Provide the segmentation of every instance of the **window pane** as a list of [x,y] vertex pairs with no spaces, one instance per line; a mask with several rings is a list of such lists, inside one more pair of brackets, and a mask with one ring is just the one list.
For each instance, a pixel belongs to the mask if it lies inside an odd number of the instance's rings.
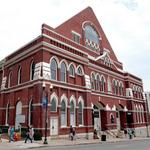
[[73,100],[72,102],[71,100],[70,109],[70,113],[74,113],[74,108],[75,110],[74,105]]
[[61,126],[66,126],[66,105],[64,100],[62,100],[61,105]]
[[79,106],[78,113],[79,120],[78,120],[80,125],[84,124],[83,123],[83,111],[82,104],[83,103],[79,102]]
[[51,102],[51,105],[50,110],[52,111],[56,111],[56,99],[54,97]]
[[65,63],[62,63],[61,66],[61,81],[66,82],[66,67]]
[[57,63],[55,59],[52,59],[50,67],[51,69],[51,79],[56,80],[56,79],[57,73],[56,75],[57,71]]
[[19,67],[18,72],[18,84],[22,83],[21,82],[21,75],[22,77],[21,67]]
[[34,76],[35,65],[34,62],[32,62],[30,68],[30,80],[33,80]]
[[64,111],[62,112],[66,111],[66,105],[64,99],[61,103],[61,111]]
[[73,65],[71,65],[69,69],[69,73],[71,76],[75,76],[75,70]]
[[80,43],[80,37],[78,35],[74,34],[73,35],[73,41],[77,42],[75,43]]
[[[85,27],[85,37],[89,42],[90,43],[92,44],[90,45],[86,43],[86,46],[94,50],[97,49],[97,45],[98,47],[99,45],[99,36],[95,30],[92,26],[89,25]],[[96,46],[95,48],[95,46],[92,45],[95,44]]]
[[82,71],[81,67],[78,67],[77,73],[80,75],[84,74],[82,72]]
[[61,126],[66,126],[66,114],[65,113],[61,113]]

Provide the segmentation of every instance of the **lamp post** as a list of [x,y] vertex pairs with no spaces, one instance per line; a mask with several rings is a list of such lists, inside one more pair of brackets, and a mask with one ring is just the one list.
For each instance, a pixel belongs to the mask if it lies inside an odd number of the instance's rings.
[[[47,128],[48,120],[47,116],[48,104],[48,94],[49,93],[45,92],[45,87],[46,87],[44,82],[42,86],[43,88],[43,92],[42,103],[44,108],[45,106],[45,136],[43,144],[48,144],[47,139]],[[50,88],[50,92],[52,90],[53,86],[51,83]]]
[[48,144],[47,139],[47,114],[48,100],[48,96],[45,90],[46,85],[45,84],[44,82],[42,86],[43,90],[42,93],[43,91],[42,96],[42,104],[44,108],[45,106],[45,136],[43,144]]

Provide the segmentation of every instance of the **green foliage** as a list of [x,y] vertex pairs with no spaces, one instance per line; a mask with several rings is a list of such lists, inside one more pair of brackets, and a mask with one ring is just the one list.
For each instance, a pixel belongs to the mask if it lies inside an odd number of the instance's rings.
[[21,131],[21,137],[24,138],[26,137],[26,131]]
[[0,130],[1,128],[2,133],[8,133],[8,126],[4,126],[0,125]]

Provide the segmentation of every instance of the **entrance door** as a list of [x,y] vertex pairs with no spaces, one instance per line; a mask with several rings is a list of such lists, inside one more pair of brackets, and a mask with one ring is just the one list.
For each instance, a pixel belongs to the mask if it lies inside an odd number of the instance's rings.
[[96,131],[101,131],[101,121],[100,114],[100,110],[94,110],[94,129],[98,130]]
[[15,129],[18,129],[21,122],[21,118],[20,117],[22,113],[22,104],[20,100],[16,105],[16,112],[15,125]]
[[56,117],[51,117],[50,122],[50,135],[54,136],[52,135],[58,135],[58,118]]
[[120,112],[118,110],[116,113],[116,117],[117,129],[120,130],[121,129],[120,120]]

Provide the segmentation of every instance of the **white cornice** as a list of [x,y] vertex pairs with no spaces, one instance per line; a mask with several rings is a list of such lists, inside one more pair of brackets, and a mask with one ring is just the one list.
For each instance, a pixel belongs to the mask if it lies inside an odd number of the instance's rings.
[[[112,98],[119,100],[127,100],[125,101],[129,100],[124,96],[123,98],[122,96],[118,97],[114,95],[108,95],[104,93],[97,93],[93,92],[90,94],[95,95],[103,97],[107,97]],[[108,101],[109,101],[109,100],[108,99]]]
[[80,37],[81,39],[81,35],[75,31],[73,29],[71,32],[76,35]]
[[97,72],[106,74],[110,76],[110,75],[114,77],[118,77],[122,79],[123,81],[124,79],[124,75],[121,75],[114,72],[101,67],[91,63],[89,63],[89,68],[90,66],[91,70],[96,70]]
[[[6,61],[5,65],[9,65],[8,66],[13,64],[29,56],[38,51],[40,50],[35,48],[39,48],[37,47],[42,46],[42,42],[39,43],[32,47],[19,54],[12,58],[7,61]],[[34,51],[32,50],[37,49]]]
[[[75,54],[67,51],[63,49],[53,45],[46,42],[43,42],[43,45],[44,45],[50,48],[50,49],[42,48],[46,50],[49,51],[58,55],[61,56],[65,57],[65,58],[68,58],[77,62],[78,61],[79,62],[80,59],[80,63],[82,63],[83,64],[84,63],[85,64],[86,63],[87,64],[88,63],[88,59],[86,59],[86,58],[79,56]],[[69,56],[65,55],[66,52]],[[62,53],[58,53],[58,52],[63,52],[63,54]],[[55,49],[56,51],[53,50],[52,49]],[[73,56],[74,58],[72,58]],[[58,51],[58,52],[55,52]],[[70,57],[69,57],[70,56]]]
[[[71,48],[83,54],[87,55],[89,54],[85,52],[80,50],[81,49],[77,49],[77,48],[70,45],[66,43],[56,39],[52,37],[45,34],[41,34],[44,35],[42,36],[48,38],[62,44]],[[74,42],[72,40],[69,41]],[[77,43],[76,42],[76,44],[77,44]]]
[[125,81],[136,82],[136,84],[139,83],[137,84],[142,85],[144,84],[140,81],[130,77],[131,76],[125,76]]

